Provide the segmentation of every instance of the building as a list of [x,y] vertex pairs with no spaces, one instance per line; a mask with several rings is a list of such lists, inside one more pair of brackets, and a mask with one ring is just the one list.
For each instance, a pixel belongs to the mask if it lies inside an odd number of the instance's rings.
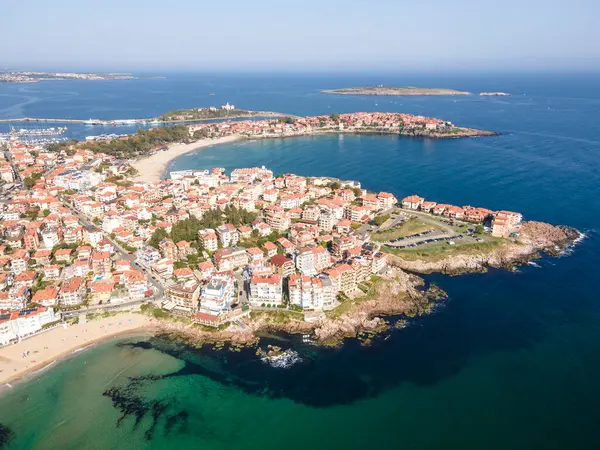
[[198,236],[203,248],[208,251],[213,252],[218,249],[218,240],[217,235],[215,231],[211,229],[204,229],[198,231]]
[[207,283],[202,289],[200,297],[199,312],[217,317],[229,310],[235,298],[235,278],[229,273],[220,273],[212,275],[209,279]]
[[60,321],[60,315],[55,314],[54,308],[42,307],[36,308],[24,309],[16,312],[0,315],[0,345],[5,345],[15,341],[39,332],[47,325]]
[[324,303],[323,283],[320,278],[303,275],[296,274],[289,276],[288,285],[288,291],[290,304],[298,306],[306,310],[319,310],[323,309]]
[[75,306],[80,304],[83,302],[85,295],[85,290],[84,279],[81,277],[74,277],[69,280],[64,282],[63,281],[59,295],[59,300],[61,305],[68,306]]
[[295,267],[293,261],[284,255],[278,254],[271,258],[271,263],[274,269],[274,272],[283,278],[287,277],[295,272]]
[[253,276],[250,281],[250,288],[249,299],[250,303],[256,306],[259,306],[263,304],[268,305],[279,305],[283,303],[282,290],[282,278],[278,275],[272,275],[263,277]]
[[333,239],[332,244],[332,253],[336,258],[341,259],[345,257],[348,250],[356,246],[352,238],[345,236],[342,237],[337,237]]
[[53,286],[49,286],[44,289],[39,290],[34,294],[32,298],[32,302],[46,307],[51,306],[55,306],[58,302],[58,295],[59,291],[57,287]]
[[318,273],[317,269],[315,268],[313,252],[311,248],[301,248],[295,255],[295,260],[296,268],[304,275],[312,276]]
[[106,252],[96,252],[92,254],[91,262],[92,260],[92,270],[96,276],[109,276],[111,273],[112,261],[111,263],[110,253]]
[[166,291],[167,301],[163,303],[163,308],[176,314],[187,316],[191,316],[198,308],[198,304],[200,293],[200,284],[194,280],[188,280],[188,281],[170,286]]
[[407,209],[416,210],[418,210],[425,200],[425,199],[416,195],[413,195],[403,198],[402,202],[402,206]]
[[236,246],[239,240],[239,234],[236,228],[231,224],[224,224],[217,228],[216,231],[217,236],[221,243],[224,248],[233,247],[231,246]]

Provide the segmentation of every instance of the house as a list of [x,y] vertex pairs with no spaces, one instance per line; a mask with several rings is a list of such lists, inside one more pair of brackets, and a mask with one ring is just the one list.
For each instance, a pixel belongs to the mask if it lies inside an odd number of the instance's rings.
[[29,255],[27,251],[22,249],[20,249],[15,251],[11,256],[10,265],[11,263],[11,271],[16,275],[23,272],[27,270],[27,267],[29,259]]
[[61,265],[48,265],[46,266],[45,266],[43,270],[44,274],[44,279],[50,281],[58,280],[60,276]]
[[4,314],[0,315],[0,345],[4,345],[37,333],[41,331],[46,325],[60,321],[60,315],[56,314],[53,308],[45,307],[24,309],[10,314]]
[[269,241],[267,241],[262,245],[262,249],[266,252],[267,258],[268,259],[269,259],[276,255],[278,247],[273,242]]
[[283,278],[285,278],[294,273],[295,269],[293,261],[284,255],[278,254],[271,258],[271,263],[274,267],[274,271]]
[[58,288],[55,286],[48,286],[47,288],[41,289],[35,293],[31,299],[32,302],[44,306],[55,306],[58,302]]
[[174,262],[172,259],[164,258],[155,263],[151,266],[152,270],[160,276],[164,278],[169,278],[173,275],[174,267]]
[[402,199],[402,206],[407,209],[418,210],[425,200],[425,199],[416,195],[412,195]]
[[292,242],[291,242],[287,239],[284,237],[280,237],[282,238],[277,239],[277,243],[281,248],[284,254],[291,255],[292,255],[295,249],[295,247]]
[[93,249],[89,246],[85,245],[86,246],[80,246],[76,249],[77,255],[77,259],[81,261],[82,260],[86,260],[91,258],[92,250]]
[[178,259],[178,249],[174,242],[170,239],[165,238],[159,242],[159,249],[161,254],[165,258],[176,260]]
[[96,303],[104,303],[109,302],[112,294],[114,290],[115,283],[102,280],[94,281],[89,283],[90,295],[91,299]]
[[102,241],[103,235],[101,230],[94,226],[87,226],[84,231],[84,240],[90,244],[94,248]]
[[356,290],[357,288],[356,274],[354,269],[349,265],[344,263],[336,266],[336,269],[340,275],[340,291],[348,295]]
[[38,250],[34,253],[33,258],[35,261],[37,265],[46,265],[50,264],[51,254],[52,254],[51,250],[45,249],[42,249]]
[[337,258],[341,259],[345,257],[347,251],[356,246],[352,238],[348,236],[342,236],[340,237],[335,237],[332,242],[332,247],[331,247],[333,255]]
[[59,249],[55,251],[54,256],[55,260],[61,262],[65,262],[67,263],[71,261],[71,258],[72,250],[68,248],[64,249]]
[[84,281],[82,277],[74,277],[69,280],[64,282],[61,287],[59,295],[59,300],[61,305],[68,306],[75,306],[80,304],[84,301],[85,289]]
[[437,203],[432,201],[424,201],[421,205],[421,210],[428,213],[431,213],[436,205],[437,205]]
[[174,269],[173,274],[177,280],[178,281],[182,282],[183,281],[195,279],[194,273],[191,269],[186,267],[187,268]]
[[74,263],[72,267],[73,273],[74,276],[81,277],[86,277],[90,270],[90,264],[89,260],[79,260]]
[[203,280],[208,280],[213,273],[215,272],[215,268],[211,260],[208,260],[198,264],[198,271],[200,272],[202,281]]

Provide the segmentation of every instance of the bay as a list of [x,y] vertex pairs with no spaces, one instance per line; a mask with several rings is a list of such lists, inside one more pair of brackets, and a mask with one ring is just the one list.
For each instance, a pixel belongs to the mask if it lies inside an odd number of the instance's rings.
[[[319,350],[288,339],[282,345],[298,349],[303,361],[284,371],[258,362],[252,350],[236,353],[193,350],[168,340],[143,338],[109,342],[62,363],[0,396],[0,423],[15,433],[9,448],[293,448],[492,448],[588,449],[600,446],[596,425],[600,412],[600,315],[595,278],[598,274],[600,199],[600,84],[595,77],[579,75],[457,76],[430,75],[417,79],[406,76],[205,76],[181,74],[161,80],[91,84],[45,83],[27,87],[0,86],[0,115],[14,118],[13,114],[108,118],[130,114],[155,115],[168,109],[229,102],[244,108],[311,114],[365,110],[400,111],[441,117],[462,125],[500,131],[499,137],[435,141],[381,136],[336,135],[287,139],[250,141],[202,149],[172,161],[172,169],[266,165],[277,173],[336,176],[361,181],[367,189],[391,191],[400,196],[416,193],[436,201],[521,211],[525,218],[575,226],[586,233],[586,238],[561,258],[542,258],[538,267],[525,266],[517,273],[499,271],[458,277],[428,276],[450,294],[449,302],[432,315],[411,321],[409,326],[366,349],[351,341],[340,350]],[[516,94],[507,98],[388,98],[325,96],[318,89],[381,83],[447,87],[472,91],[502,90]],[[133,411],[118,424],[125,404]],[[136,426],[135,412],[145,412]]]

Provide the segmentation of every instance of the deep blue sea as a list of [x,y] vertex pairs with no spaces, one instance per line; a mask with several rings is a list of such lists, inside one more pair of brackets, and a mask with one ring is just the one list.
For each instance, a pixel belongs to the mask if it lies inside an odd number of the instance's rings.
[[[276,448],[546,449],[600,449],[600,297],[595,279],[600,272],[600,77],[588,75],[369,75],[359,76],[187,75],[155,79],[97,82],[48,82],[30,85],[0,85],[0,116],[64,117],[101,119],[155,116],[169,109],[232,103],[241,108],[307,115],[359,111],[397,111],[440,117],[458,125],[499,131],[501,136],[437,141],[383,136],[326,136],[242,142],[207,148],[179,157],[170,169],[266,165],[277,173],[332,176],[360,180],[365,188],[405,195],[416,193],[437,201],[520,211],[528,219],[574,226],[587,234],[585,239],[560,258],[545,258],[516,272],[492,269],[489,273],[454,277],[428,275],[449,294],[449,300],[432,315],[419,319],[368,349],[351,342],[339,350],[316,350],[300,346],[303,362],[287,370],[276,370],[257,362],[252,352],[226,354],[186,349],[158,339],[136,345],[109,343],[68,361],[0,397],[0,422],[15,432],[11,448]],[[320,95],[321,89],[375,84],[411,85],[465,90],[511,92],[513,97],[361,97]],[[69,131],[78,138],[103,130],[80,126]],[[134,405],[122,423],[116,426],[124,404]],[[101,395],[114,384],[122,395]],[[137,411],[147,411],[138,426],[132,416]],[[85,398],[85,406],[63,400]]]

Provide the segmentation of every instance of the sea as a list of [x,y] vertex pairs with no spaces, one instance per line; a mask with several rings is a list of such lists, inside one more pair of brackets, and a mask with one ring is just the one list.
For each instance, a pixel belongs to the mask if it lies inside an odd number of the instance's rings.
[[[403,196],[414,193],[439,202],[521,211],[525,218],[576,227],[585,237],[557,257],[543,257],[514,271],[490,269],[487,273],[458,276],[427,275],[425,280],[438,284],[449,296],[431,315],[409,319],[406,325],[374,339],[371,347],[353,339],[336,349],[315,347],[298,336],[265,335],[260,345],[276,344],[293,355],[282,368],[263,360],[252,350],[197,348],[165,337],[133,336],[99,344],[7,388],[0,395],[0,445],[10,449],[346,449],[600,449],[600,296],[595,280],[600,274],[600,78],[595,74],[261,74],[167,74],[161,79],[50,82],[0,85],[0,117],[58,117],[102,119],[152,117],[171,109],[230,104],[240,108],[309,115],[362,111],[404,112],[442,118],[458,125],[497,131],[496,137],[432,140],[385,136],[336,135],[236,142],[201,149],[174,159],[167,170],[265,165],[276,173],[331,176],[360,181],[364,188]],[[377,84],[451,88],[473,92],[505,91],[512,97],[383,97],[323,95],[319,90]],[[105,132],[101,127],[69,126],[70,138]]]

